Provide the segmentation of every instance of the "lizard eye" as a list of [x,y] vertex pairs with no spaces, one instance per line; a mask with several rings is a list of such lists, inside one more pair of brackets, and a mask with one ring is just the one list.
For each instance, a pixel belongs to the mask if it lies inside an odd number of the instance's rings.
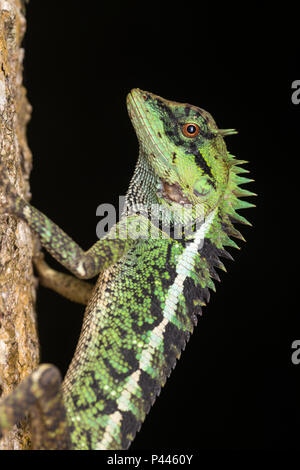
[[182,130],[183,134],[187,137],[194,137],[198,135],[200,130],[198,125],[193,123],[187,123],[182,126]]

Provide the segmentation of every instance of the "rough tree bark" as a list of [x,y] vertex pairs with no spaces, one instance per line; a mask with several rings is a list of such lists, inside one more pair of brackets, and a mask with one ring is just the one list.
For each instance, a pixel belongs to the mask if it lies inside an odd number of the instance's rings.
[[[0,220],[0,396],[6,395],[26,376],[37,366],[39,359],[39,353],[34,306],[35,302],[35,280],[32,269],[33,237],[25,223],[13,217],[1,215]],[[31,154],[26,141],[26,125],[30,115],[31,108],[26,97],[26,91],[22,84],[22,64],[24,52],[20,45],[25,31],[24,0],[0,0],[0,158],[2,163],[7,169],[11,178],[17,189],[27,200],[30,196],[28,179],[31,167]],[[24,423],[6,434],[0,442],[0,449],[26,449],[30,447],[30,435],[27,424]]]

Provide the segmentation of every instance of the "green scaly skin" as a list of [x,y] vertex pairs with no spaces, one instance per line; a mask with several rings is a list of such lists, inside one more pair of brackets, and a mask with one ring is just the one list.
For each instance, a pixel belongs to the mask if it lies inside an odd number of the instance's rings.
[[[127,208],[117,226],[117,238],[105,237],[85,253],[56,225],[17,195],[6,179],[2,179],[8,202],[8,211],[24,219],[39,236],[44,247],[76,276],[87,279],[100,272],[99,278],[86,309],[81,335],[76,351],[62,386],[63,399],[70,436],[72,449],[127,449],[174,366],[192,332],[202,308],[209,299],[209,289],[214,289],[213,278],[219,279],[214,267],[225,269],[219,257],[231,257],[225,250],[226,246],[237,247],[230,237],[243,238],[233,225],[234,221],[249,224],[237,211],[254,205],[239,199],[254,194],[239,187],[252,180],[239,175],[246,172],[239,165],[246,162],[234,159],[227,151],[223,136],[235,133],[232,129],[220,131],[209,113],[192,105],[169,101],[150,93],[135,89],[127,96],[128,111],[140,143],[139,159],[126,198]],[[150,224],[148,218],[152,211],[144,212],[141,205],[151,208],[158,203],[163,221],[170,221],[172,226],[186,221],[191,229],[176,239]],[[152,230],[156,237],[142,239],[124,235],[127,225],[138,222],[142,233]],[[199,132],[195,137],[185,136],[183,126],[190,123],[199,127]],[[185,204],[191,204],[192,210],[187,210]]]

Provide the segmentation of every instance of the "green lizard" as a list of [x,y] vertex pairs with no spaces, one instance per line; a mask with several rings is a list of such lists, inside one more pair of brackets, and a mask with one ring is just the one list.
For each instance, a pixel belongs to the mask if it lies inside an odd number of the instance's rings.
[[219,257],[231,257],[223,247],[238,247],[230,237],[244,238],[233,226],[234,222],[249,224],[237,211],[254,205],[238,198],[255,195],[239,186],[252,180],[239,175],[248,171],[239,166],[246,162],[236,159],[227,152],[224,137],[237,131],[218,129],[211,115],[202,109],[191,105],[166,100],[149,92],[133,89],[128,95],[127,102],[128,112],[138,137],[140,148],[138,161],[126,197],[126,204],[121,219],[106,235],[85,252],[56,225],[17,194],[4,168],[0,167],[1,183],[8,204],[1,211],[24,219],[39,236],[41,243],[59,262],[81,280],[100,275],[94,288],[83,281],[52,270],[41,259],[35,262],[44,284],[74,300],[87,304],[81,335],[72,361],[62,385],[57,369],[51,365],[42,365],[18,386],[12,394],[2,400],[0,407],[0,429],[7,429],[24,417],[29,409],[32,421],[33,449],[127,449],[174,366],[197,322],[197,315],[209,299],[209,289],[214,289],[213,278],[219,279],[214,267],[225,269]]

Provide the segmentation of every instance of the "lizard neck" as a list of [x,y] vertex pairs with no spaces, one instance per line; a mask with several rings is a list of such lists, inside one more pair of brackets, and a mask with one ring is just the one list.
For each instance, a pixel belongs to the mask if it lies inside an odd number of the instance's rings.
[[159,177],[154,172],[149,163],[149,158],[144,150],[140,148],[139,156],[125,199],[125,207],[133,210],[133,211],[137,210],[142,206],[150,207],[153,204],[157,204],[158,202],[157,193],[160,183]]

